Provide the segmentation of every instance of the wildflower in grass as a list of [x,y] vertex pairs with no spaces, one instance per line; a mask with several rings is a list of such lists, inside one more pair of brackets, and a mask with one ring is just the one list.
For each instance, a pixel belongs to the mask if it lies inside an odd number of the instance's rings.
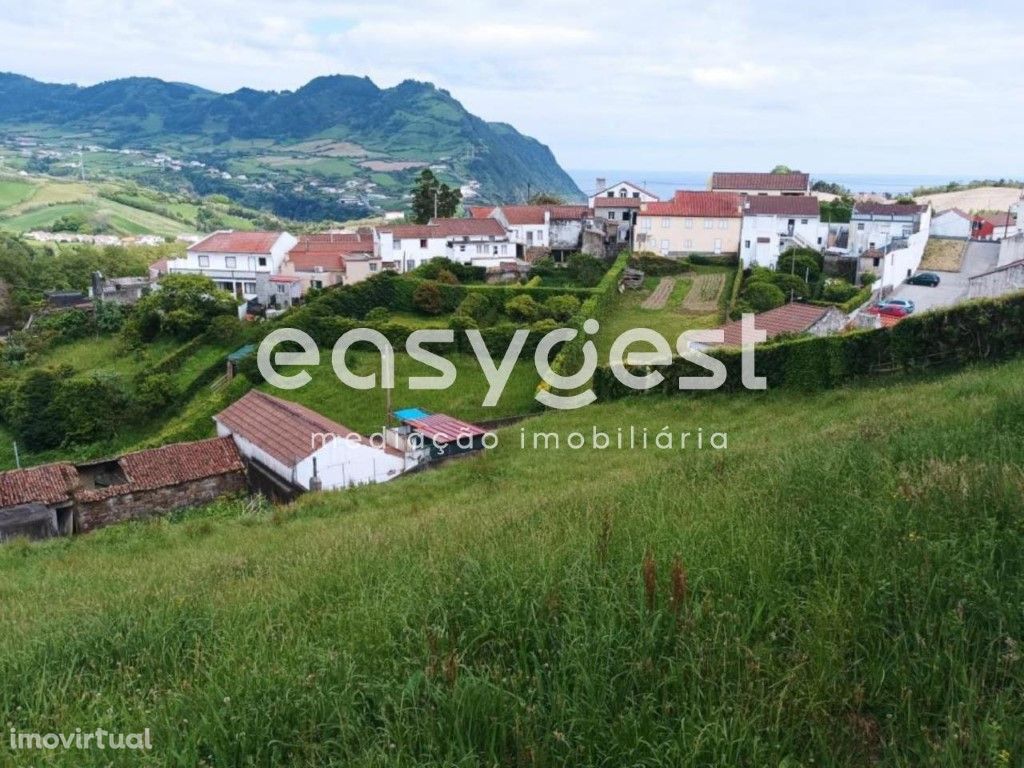
[[645,600],[648,610],[653,610],[655,605],[656,591],[656,565],[653,554],[648,548],[645,552],[642,569],[645,595]]

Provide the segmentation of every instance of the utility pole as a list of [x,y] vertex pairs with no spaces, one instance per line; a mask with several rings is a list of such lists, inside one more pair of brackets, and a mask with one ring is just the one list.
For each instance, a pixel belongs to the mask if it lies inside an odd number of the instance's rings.
[[434,194],[434,219],[436,219],[438,214],[438,190],[435,189]]
[[17,469],[21,469],[19,451],[17,442],[13,440],[14,455]]

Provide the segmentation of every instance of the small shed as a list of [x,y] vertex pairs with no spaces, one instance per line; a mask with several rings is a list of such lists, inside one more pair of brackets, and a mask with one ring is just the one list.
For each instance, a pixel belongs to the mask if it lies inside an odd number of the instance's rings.
[[247,344],[234,351],[227,356],[227,365],[226,376],[229,381],[238,373],[238,364],[243,360],[254,354],[256,348],[256,344]]
[[408,429],[414,438],[428,454],[428,461],[436,461],[477,452],[484,449],[483,439],[488,430],[445,414],[431,413],[419,408],[407,408],[395,412],[394,416]]
[[0,543],[21,535],[30,539],[43,539],[55,537],[59,535],[57,511],[41,503],[32,503],[12,507],[0,510]]

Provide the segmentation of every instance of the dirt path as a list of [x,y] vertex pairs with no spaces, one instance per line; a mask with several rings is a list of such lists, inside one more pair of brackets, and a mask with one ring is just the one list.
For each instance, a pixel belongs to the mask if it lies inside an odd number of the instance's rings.
[[641,309],[652,310],[658,310],[664,307],[675,286],[675,279],[667,277],[663,277],[655,289],[648,298],[643,301],[641,305]]

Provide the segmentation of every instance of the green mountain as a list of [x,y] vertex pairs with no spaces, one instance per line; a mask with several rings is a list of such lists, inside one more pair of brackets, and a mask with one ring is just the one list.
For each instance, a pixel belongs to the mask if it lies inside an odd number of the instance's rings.
[[[583,194],[558,164],[548,147],[505,124],[489,123],[469,113],[451,94],[430,84],[410,80],[383,90],[367,78],[338,75],[317,78],[295,91],[267,92],[244,88],[228,95],[152,78],[123,78],[89,87],[42,83],[20,75],[0,73],[0,131],[45,141],[83,144],[106,149],[138,149],[167,154],[184,165],[174,181],[189,184],[197,193],[223,192],[252,205],[243,190],[261,186],[268,199],[287,190],[309,195],[325,187],[343,192],[348,204],[358,201],[368,208],[395,208],[421,167],[434,165],[447,180],[474,187],[481,202],[523,201],[530,192],[546,191],[576,200]],[[304,218],[323,216],[320,211],[284,210],[267,200],[276,213]],[[142,180],[167,185],[167,178]]]

